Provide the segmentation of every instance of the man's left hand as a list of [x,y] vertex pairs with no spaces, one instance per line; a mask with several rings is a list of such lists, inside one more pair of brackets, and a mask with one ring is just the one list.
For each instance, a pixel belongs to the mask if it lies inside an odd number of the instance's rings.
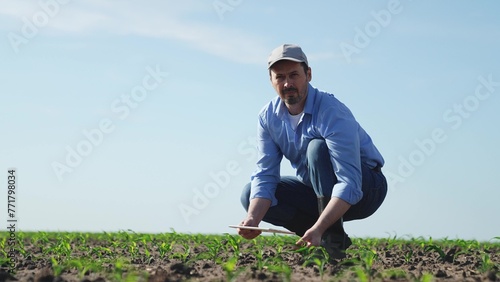
[[314,227],[307,230],[302,238],[299,239],[296,243],[296,245],[302,246],[306,245],[307,247],[314,246],[320,246],[322,237],[322,233]]

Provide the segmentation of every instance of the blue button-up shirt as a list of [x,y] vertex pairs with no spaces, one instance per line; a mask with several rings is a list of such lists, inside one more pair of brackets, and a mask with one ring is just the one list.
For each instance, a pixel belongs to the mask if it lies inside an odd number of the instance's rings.
[[369,167],[383,166],[384,159],[373,143],[370,137],[358,123],[348,108],[331,94],[319,90],[309,85],[303,115],[294,132],[288,117],[288,110],[282,100],[278,96],[267,104],[259,113],[257,142],[258,155],[257,168],[251,176],[251,193],[250,198],[264,198],[272,201],[272,207],[278,203],[275,195],[276,187],[280,180],[280,166],[283,156],[289,160],[296,173],[297,178],[307,185],[312,187],[306,163],[306,153],[309,142],[313,139],[325,139],[329,151],[331,160],[338,182],[334,185],[331,196],[340,198],[352,205],[356,204],[363,196],[361,188],[362,181],[361,164],[365,164]]

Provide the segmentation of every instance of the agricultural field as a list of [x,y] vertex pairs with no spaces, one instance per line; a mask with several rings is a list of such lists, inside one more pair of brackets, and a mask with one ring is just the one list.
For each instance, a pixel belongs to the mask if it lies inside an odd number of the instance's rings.
[[297,248],[294,244],[298,237],[286,235],[260,236],[253,240],[246,240],[235,234],[210,235],[202,234],[184,234],[173,232],[158,234],[140,234],[130,231],[111,233],[21,232],[14,233],[0,232],[2,251],[0,258],[0,281],[112,281],[500,281],[500,237],[493,238],[488,242],[480,242],[473,240],[434,240],[430,238],[353,238],[353,244],[348,250],[346,260],[330,260],[322,248]]

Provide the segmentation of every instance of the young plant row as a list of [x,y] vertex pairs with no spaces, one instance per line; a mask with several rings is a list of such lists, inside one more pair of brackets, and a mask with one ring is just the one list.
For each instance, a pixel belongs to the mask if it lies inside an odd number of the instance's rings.
[[[18,232],[16,237],[17,263],[16,269],[32,267],[50,267],[56,277],[65,273],[76,273],[81,278],[92,273],[102,275],[113,281],[133,280],[139,277],[145,278],[152,273],[144,271],[145,266],[157,267],[167,264],[177,263],[189,268],[201,261],[223,270],[226,280],[232,280],[245,275],[262,273],[277,276],[286,281],[290,281],[294,272],[311,270],[312,276],[355,279],[359,281],[370,281],[378,279],[408,279],[426,282],[434,277],[432,273],[415,274],[402,270],[396,266],[418,265],[423,257],[430,258],[452,265],[473,257],[478,261],[477,270],[482,273],[492,272],[500,274],[500,238],[495,238],[490,242],[480,242],[473,240],[460,240],[413,238],[406,239],[396,238],[353,238],[353,245],[348,251],[348,258],[342,261],[332,261],[321,247],[315,248],[295,248],[295,236],[260,236],[253,240],[246,240],[237,235],[180,234],[174,231],[160,234],[142,234],[131,231],[121,231],[112,233],[44,232]],[[7,270],[8,262],[6,248],[8,232],[0,232],[0,244],[1,248],[0,265],[3,270]],[[185,278],[197,278],[189,273],[184,273]]]

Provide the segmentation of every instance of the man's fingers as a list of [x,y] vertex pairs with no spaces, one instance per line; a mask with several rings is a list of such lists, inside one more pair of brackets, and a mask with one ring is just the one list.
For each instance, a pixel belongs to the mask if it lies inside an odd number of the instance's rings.
[[257,231],[258,232],[252,231],[254,232],[250,232],[240,235],[246,239],[250,240],[255,238],[261,234],[261,232]]
[[304,247],[309,245],[309,242],[306,241],[302,238],[300,238],[296,243],[297,246]]
[[240,235],[246,239],[252,239],[260,235],[262,232],[258,230],[239,229],[238,229],[238,234]]
[[[253,239],[258,236],[263,232],[259,230],[253,230],[242,228],[238,228],[237,230],[238,234],[246,239],[250,240]],[[240,223],[240,226],[245,226],[258,227],[258,224],[256,223],[252,220],[246,220],[248,219],[244,220]]]

